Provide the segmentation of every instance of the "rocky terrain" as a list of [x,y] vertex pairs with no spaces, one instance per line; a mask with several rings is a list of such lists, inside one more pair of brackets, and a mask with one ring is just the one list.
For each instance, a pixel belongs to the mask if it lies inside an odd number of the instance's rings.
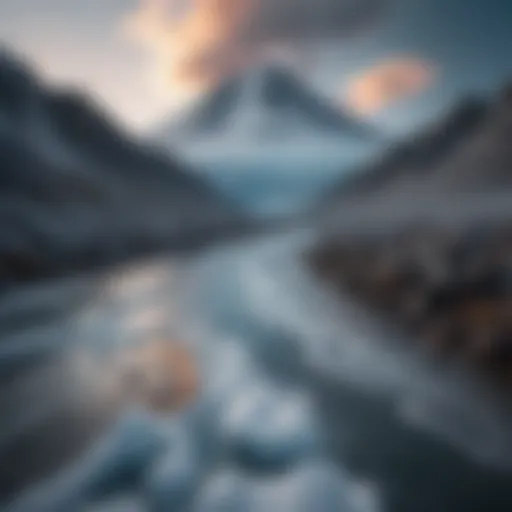
[[[510,379],[512,372],[512,209],[507,206],[512,198],[512,149],[510,136],[512,123],[512,99],[510,88],[506,88],[495,101],[468,101],[443,121],[388,154],[384,159],[343,186],[331,196],[328,211],[321,222],[323,232],[318,244],[308,256],[314,270],[328,286],[354,297],[379,314],[384,321],[406,333],[434,356],[441,355],[491,374],[495,380]],[[365,229],[350,228],[360,222]]]

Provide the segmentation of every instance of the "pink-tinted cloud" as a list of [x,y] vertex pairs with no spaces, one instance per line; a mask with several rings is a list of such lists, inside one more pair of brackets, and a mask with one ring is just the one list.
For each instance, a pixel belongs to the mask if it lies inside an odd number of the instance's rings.
[[159,80],[169,85],[174,84],[183,85],[190,89],[202,89],[218,79],[218,76],[226,74],[240,65],[240,59],[248,53],[240,45],[236,44],[239,27],[244,26],[249,15],[251,0],[196,0],[193,8],[179,9],[178,1],[168,0],[142,0],[138,9],[127,18],[124,25],[129,35],[134,37],[149,49],[159,71]]
[[318,38],[341,38],[353,31],[357,31],[379,18],[384,8],[391,0],[140,0],[139,7],[126,18],[124,26],[130,36],[134,36],[151,50],[159,69],[160,78],[174,87],[196,90],[207,88],[227,75],[235,73],[257,61],[274,45],[293,47],[296,42]]
[[420,94],[430,87],[435,81],[437,73],[436,66],[415,57],[400,57],[385,60],[355,76],[350,80],[344,94],[344,101],[354,110],[362,115],[372,115],[392,105]]

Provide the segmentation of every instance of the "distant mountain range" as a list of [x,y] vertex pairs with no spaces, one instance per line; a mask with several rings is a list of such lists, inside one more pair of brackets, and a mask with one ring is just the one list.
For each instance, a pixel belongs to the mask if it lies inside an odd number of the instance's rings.
[[235,208],[197,178],[187,172],[186,166],[133,139],[108,119],[105,113],[79,92],[51,90],[37,79],[25,64],[3,51],[0,55],[0,225],[0,280],[5,281],[51,276],[119,260],[155,249],[181,249],[206,243],[244,223]]
[[336,107],[308,87],[300,78],[287,68],[274,65],[270,65],[262,68],[257,68],[246,74],[232,78],[223,83],[185,113],[170,121],[164,123],[154,131],[155,136],[160,142],[167,143],[175,139],[190,140],[199,140],[210,137],[234,139],[246,136],[253,141],[269,141],[277,143],[303,136],[314,137],[350,138],[367,140],[377,138],[378,134],[376,130]]

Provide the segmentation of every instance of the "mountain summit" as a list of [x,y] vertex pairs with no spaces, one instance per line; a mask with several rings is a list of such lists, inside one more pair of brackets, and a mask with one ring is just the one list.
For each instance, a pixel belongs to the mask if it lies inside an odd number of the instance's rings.
[[374,139],[377,133],[371,128],[350,115],[332,106],[328,101],[308,87],[296,74],[284,67],[273,65],[253,70],[249,73],[228,80],[210,93],[190,110],[178,118],[163,124],[156,132],[157,138],[164,142],[177,138],[199,139],[203,137],[223,137],[246,136],[259,141],[271,140],[278,142],[300,136],[310,136],[354,138],[360,140]]

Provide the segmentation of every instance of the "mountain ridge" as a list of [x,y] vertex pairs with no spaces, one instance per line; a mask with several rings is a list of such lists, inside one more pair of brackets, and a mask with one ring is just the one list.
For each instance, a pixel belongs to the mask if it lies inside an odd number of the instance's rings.
[[156,138],[164,142],[176,138],[196,138],[227,135],[234,131],[244,131],[249,135],[262,140],[291,138],[308,130],[313,134],[360,139],[373,139],[378,137],[377,130],[347,113],[337,109],[325,98],[313,90],[288,68],[276,65],[267,65],[256,69],[249,73],[229,78],[208,94],[178,119],[163,123],[154,131]]
[[101,108],[79,91],[50,89],[21,59],[5,50],[0,52],[0,176],[0,219],[5,235],[0,244],[0,280],[7,282],[54,276],[117,262],[157,250],[184,250],[213,243],[229,232],[240,232],[248,222],[228,200],[189,171],[181,161],[139,141],[117,126]]
[[465,102],[439,122],[393,150],[389,155],[361,175],[339,186],[325,203],[317,206],[322,211],[317,220],[317,242],[306,257],[310,268],[324,284],[333,291],[356,300],[421,352],[442,361],[459,364],[462,369],[477,373],[492,385],[510,391],[512,333],[510,320],[512,316],[512,88],[508,86],[490,99]]
[[429,174],[430,170],[454,153],[481,128],[488,116],[490,103],[484,99],[477,96],[468,96],[457,104],[441,119],[430,124],[405,140],[394,145],[370,165],[366,164],[337,186],[330,192],[328,202],[346,199],[353,195],[374,193],[385,187],[391,187],[401,179],[421,179]]

